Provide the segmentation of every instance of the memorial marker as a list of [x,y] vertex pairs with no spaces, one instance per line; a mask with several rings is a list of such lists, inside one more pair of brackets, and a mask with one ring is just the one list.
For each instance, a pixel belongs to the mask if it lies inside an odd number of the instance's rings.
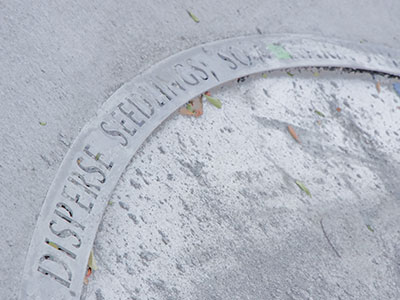
[[173,56],[157,64],[120,88],[106,101],[95,118],[84,127],[64,159],[44,201],[37,223],[26,260],[23,283],[20,299],[79,299],[85,275],[88,260],[99,224],[112,192],[126,166],[139,147],[155,128],[172,113],[187,102],[205,91],[234,79],[252,74],[276,69],[311,66],[331,66],[376,71],[394,75],[400,75],[400,52],[376,46],[360,45],[347,42],[314,38],[309,36],[287,35],[288,36],[247,37],[220,41],[196,47]]

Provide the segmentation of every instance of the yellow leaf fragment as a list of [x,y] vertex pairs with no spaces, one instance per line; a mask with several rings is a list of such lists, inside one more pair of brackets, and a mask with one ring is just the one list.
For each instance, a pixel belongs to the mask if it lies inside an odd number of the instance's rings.
[[59,247],[53,242],[47,242],[48,244],[49,245],[53,247],[58,250],[59,250]]
[[193,13],[187,10],[187,12],[191,18],[192,18],[194,22],[199,23],[200,21]]
[[91,250],[89,257],[88,263],[88,267],[92,270],[97,270],[98,268],[96,262],[94,258],[93,250]]
[[312,197],[310,192],[308,188],[301,182],[297,180],[296,179],[296,183],[299,187],[301,189],[309,196]]

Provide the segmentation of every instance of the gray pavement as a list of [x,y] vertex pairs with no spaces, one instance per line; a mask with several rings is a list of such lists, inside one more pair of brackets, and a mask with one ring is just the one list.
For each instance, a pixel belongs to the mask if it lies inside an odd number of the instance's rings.
[[[398,34],[400,5],[395,1],[365,1],[361,4],[344,1],[305,1],[295,4],[290,1],[232,1],[220,3],[210,2],[154,2],[150,3],[126,1],[70,1],[66,3],[47,2],[10,1],[0,3],[0,63],[1,67],[0,96],[2,105],[0,158],[0,202],[2,206],[0,217],[0,248],[3,260],[0,266],[0,294],[3,299],[17,299],[25,258],[39,212],[51,183],[62,160],[79,131],[96,113],[102,103],[124,83],[155,63],[179,51],[204,43],[224,38],[263,33],[310,33],[323,36],[344,38],[357,42],[367,41],[395,48],[400,45]],[[388,201],[388,205],[377,212],[385,229],[379,238],[389,261],[396,258],[393,253],[397,253],[394,244],[387,245],[388,241],[396,242],[394,219],[397,211],[393,201]],[[380,290],[395,290],[398,283],[398,270],[387,267],[392,274],[393,281],[384,282],[382,289],[370,290],[359,288],[354,291],[375,297]],[[330,214],[326,220],[326,230],[337,228],[335,214]],[[192,11],[200,18],[200,23],[196,23],[186,14],[186,8]],[[386,299],[395,299],[398,294],[388,294]],[[101,299],[104,288],[96,298]],[[382,268],[391,264],[385,261]],[[298,299],[307,298],[299,294]],[[44,127],[38,122],[46,122]],[[338,291],[330,287],[332,293]],[[215,286],[216,290],[224,290]]]

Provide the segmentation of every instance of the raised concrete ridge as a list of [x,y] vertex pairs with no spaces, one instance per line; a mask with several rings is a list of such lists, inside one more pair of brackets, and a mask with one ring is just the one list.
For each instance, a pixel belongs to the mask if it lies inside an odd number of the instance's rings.
[[86,125],[74,142],[59,169],[43,205],[31,243],[25,266],[22,299],[45,299],[79,298],[86,270],[86,266],[99,224],[114,188],[133,155],[153,130],[182,105],[201,93],[234,79],[264,71],[305,66],[336,67],[355,69],[370,70],[391,75],[400,75],[400,53],[386,48],[365,44],[361,45],[342,41],[320,39],[304,36],[289,35],[266,37],[258,36],[225,40],[199,46],[175,55],[157,64],[117,90],[101,108],[96,118]]

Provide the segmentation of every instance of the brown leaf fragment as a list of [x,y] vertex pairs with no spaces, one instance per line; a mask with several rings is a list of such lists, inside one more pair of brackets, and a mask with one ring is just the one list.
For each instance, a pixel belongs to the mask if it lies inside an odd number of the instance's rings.
[[289,125],[288,126],[288,130],[292,137],[299,143],[301,143],[293,127]]
[[339,107],[336,108],[337,112],[341,112],[341,108]]
[[87,269],[87,272],[84,279],[84,284],[87,285],[88,285],[89,281],[88,280],[92,273],[92,271],[90,267]]
[[379,94],[381,91],[381,85],[379,81],[377,81],[376,84],[376,88]]

